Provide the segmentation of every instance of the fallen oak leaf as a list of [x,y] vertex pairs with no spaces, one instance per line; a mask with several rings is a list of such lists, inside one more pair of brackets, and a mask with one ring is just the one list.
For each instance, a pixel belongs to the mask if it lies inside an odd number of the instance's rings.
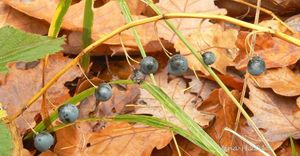
[[291,98],[283,97],[275,94],[269,90],[264,90],[256,87],[252,81],[248,81],[248,86],[250,91],[249,95],[249,99],[244,99],[247,107],[252,111],[254,115],[252,118],[257,127],[263,130],[263,133],[267,140],[271,142],[282,141],[286,140],[290,136],[296,139],[300,139],[300,115],[299,117],[300,108],[296,104],[295,99]]
[[[226,14],[226,10],[224,9],[220,9],[214,4],[214,0],[161,0],[156,4],[158,8],[159,7],[163,14],[164,13],[179,12],[184,13],[182,12],[189,13],[199,13],[208,12],[218,14]],[[185,36],[192,34],[192,33],[195,29],[199,29],[199,26],[201,22],[201,20],[189,19],[171,19],[170,21],[172,22],[177,29],[178,30]],[[178,37],[175,34],[164,22],[165,21],[159,21],[157,27],[159,36],[171,42],[171,43],[175,43],[178,41]],[[211,23],[206,20],[202,24],[202,28],[205,29],[206,27],[211,25]]]
[[292,72],[289,68],[285,67],[282,68],[272,69],[266,71],[265,74],[260,75],[255,77],[257,84],[260,88],[272,88],[273,91],[278,94],[285,96],[299,96],[300,94],[300,85],[299,87],[300,81],[300,76],[297,75]]
[[83,128],[82,123],[78,123],[74,126],[62,129],[56,132],[56,135],[58,139],[54,151],[57,154],[63,156],[68,155],[83,156],[87,155],[92,156],[120,155],[121,152],[123,156],[139,155],[150,156],[153,149],[155,148],[160,149],[166,146],[171,140],[171,133],[167,130],[160,129],[138,125],[131,125],[125,122],[117,122],[115,123],[110,123],[107,127],[97,132],[93,132],[85,128]]
[[[11,64],[10,71],[6,76],[6,81],[0,87],[0,101],[3,105],[3,107],[7,112],[9,116],[12,116],[23,108],[28,100],[41,88],[42,84],[42,63],[39,63],[36,67],[31,69],[25,70],[21,70],[16,68],[16,64]],[[71,81],[82,74],[77,67],[73,67],[69,72],[62,76],[52,87],[48,89],[47,93],[47,97],[55,106],[63,102],[67,99],[70,98],[69,91],[64,85],[66,81]],[[25,133],[25,131],[31,127],[35,127],[35,116],[40,113],[41,98],[36,102],[29,108],[16,120],[16,125],[18,129],[21,136]],[[48,81],[69,62],[71,61],[71,59],[64,57],[62,53],[58,53],[49,57],[49,62],[47,67],[45,70],[45,81]],[[30,125],[23,121],[26,120]]]
[[[207,99],[198,105],[196,106],[198,110],[200,110],[214,114],[216,117],[214,122],[209,128],[205,129],[208,134],[223,147],[228,147],[232,144],[231,143],[232,134],[223,130],[226,127],[233,129],[234,129],[236,115],[238,110],[236,106],[232,101],[228,95],[221,89],[215,89],[210,95]],[[240,94],[238,91],[234,90],[230,92],[238,99],[240,98]]]
[[16,28],[29,32],[44,35],[42,34],[47,34],[48,30],[48,26],[47,23],[29,16],[16,10],[9,6],[3,3],[5,2],[1,1],[0,4],[0,27],[7,25],[10,25]]
[[[226,67],[235,65],[234,60],[238,53],[237,48],[235,44],[238,35],[238,31],[234,29],[225,29],[221,25],[217,24],[213,24],[205,28],[205,30],[197,30],[189,36],[186,39],[190,42],[193,47],[197,48],[200,53],[206,52],[202,50],[210,51],[214,53],[216,57],[216,61],[210,66],[217,70],[221,73],[225,75],[226,73]],[[205,69],[201,63],[195,58],[187,47],[181,41],[175,42],[175,49],[187,58],[189,64],[189,68],[197,71],[201,71],[203,73],[208,76],[209,74]]]

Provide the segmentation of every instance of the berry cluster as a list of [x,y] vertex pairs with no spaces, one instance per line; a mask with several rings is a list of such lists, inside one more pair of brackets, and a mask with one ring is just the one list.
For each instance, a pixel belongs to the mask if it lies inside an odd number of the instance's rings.
[[[142,83],[147,75],[156,73],[158,69],[158,61],[154,58],[150,56],[146,56],[148,57],[143,58],[140,65],[140,69],[135,69],[131,77],[132,80],[137,83]],[[183,75],[188,69],[188,62],[186,58],[181,55],[177,54],[172,56],[169,60],[167,65],[168,73],[177,76]],[[74,104],[68,103],[63,105],[58,108],[58,116],[61,122],[68,124],[76,121],[79,116],[79,110]],[[43,132],[39,133],[35,136],[34,141],[34,145],[37,150],[41,152],[48,150],[54,143],[55,139],[49,132]],[[250,74],[256,76],[262,74],[266,69],[264,60],[258,56],[253,56],[249,61],[247,65],[247,69]],[[101,83],[95,91],[95,96],[96,100],[102,101],[108,101],[112,96],[112,87],[107,83]],[[210,65],[214,63],[216,59],[214,53],[208,51],[202,54],[203,60],[206,65]]]
[[[65,123],[63,124],[68,124],[76,121],[79,116],[79,109],[74,105],[70,103],[68,103],[63,105],[58,108],[58,116],[61,122]],[[34,145],[37,150],[41,152],[43,152],[47,150],[53,145],[55,140],[53,136],[48,132],[47,132],[44,131],[37,134],[34,139]],[[103,83],[99,85],[95,92],[95,96],[97,100],[104,101],[105,101],[109,100],[112,96],[112,89],[110,85],[106,83]]]

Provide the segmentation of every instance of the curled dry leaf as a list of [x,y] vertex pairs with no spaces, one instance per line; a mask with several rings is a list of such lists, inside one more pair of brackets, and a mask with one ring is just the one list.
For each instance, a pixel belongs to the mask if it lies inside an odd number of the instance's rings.
[[[264,59],[264,60],[266,64],[266,68],[270,68],[285,67],[296,63],[300,58],[300,47],[296,46],[292,44],[275,37],[273,37],[267,34],[258,34],[257,37],[256,41],[255,50],[253,54],[259,56]],[[245,39],[248,34],[247,32],[240,32],[238,39],[236,43],[240,50],[239,56],[235,59],[237,69],[241,70],[246,68],[248,61],[248,60],[245,49]],[[292,36],[299,38],[300,34],[299,33]]]
[[[177,104],[196,122],[202,126],[208,126],[210,122],[214,117],[214,115],[204,112],[196,110],[195,105],[195,100],[197,100],[197,96],[187,91],[185,92],[187,86],[185,80],[181,78],[175,78],[169,81],[168,80],[168,76],[165,68],[164,70],[159,73],[155,74],[155,78],[157,85],[162,88],[171,99]],[[150,114],[156,117],[163,119],[167,119],[171,122],[184,127],[173,115],[166,110],[163,109],[161,104],[149,93],[145,90],[141,88],[141,94],[139,99],[137,103],[137,107],[135,111],[136,114]],[[210,86],[204,86],[202,82],[198,82],[202,84],[198,86],[206,89],[211,90]],[[207,94],[207,90],[204,90],[200,96]]]
[[249,109],[253,112],[254,116],[252,118],[258,128],[260,128],[267,140],[271,142],[280,141],[284,141],[291,136],[296,139],[300,139],[300,108],[296,104],[295,99],[291,98],[283,97],[275,94],[271,91],[257,88],[252,81],[248,81],[248,86],[250,91],[249,95],[249,99],[245,99],[245,103]]
[[[213,24],[203,30],[197,30],[189,36],[188,35],[187,40],[191,43],[193,47],[197,48],[198,51],[202,53],[206,51],[211,51],[215,54],[216,58],[215,63],[211,65],[214,69],[218,70],[221,74],[226,74],[226,67],[235,65],[234,60],[238,53],[237,48],[235,44],[238,35],[238,31],[234,29],[228,29],[224,30],[222,26],[218,24]],[[175,49],[178,51],[188,59],[189,67],[190,69],[194,69],[200,71],[206,75],[210,75],[209,74],[198,60],[194,56],[186,46],[180,41],[175,43]]]
[[24,31],[39,34],[47,34],[48,30],[48,25],[47,23],[29,16],[16,10],[9,6],[3,3],[5,2],[1,1],[0,2],[0,27],[7,25],[10,25],[16,28],[24,30]]
[[[97,8],[93,8],[94,14],[94,22],[92,30],[92,38],[95,40],[99,39],[102,36],[127,23],[120,9],[119,5],[117,1],[109,1],[109,2]],[[32,1],[28,2],[20,1],[8,0],[4,0],[4,2],[14,8],[31,16],[36,18],[45,20],[50,23],[55,11],[57,5],[59,1]],[[71,5],[67,13],[64,18],[62,25],[63,28],[74,31],[83,31],[83,23],[84,9],[84,2],[83,0],[75,4]],[[149,24],[145,24],[141,26],[136,27],[138,33],[141,39],[144,46],[149,47],[149,44],[151,44],[150,48],[146,50],[155,51],[151,48],[156,47],[160,49],[158,42],[155,47],[153,42],[157,39],[154,35],[154,28],[153,23]],[[137,49],[137,45],[134,37],[131,30],[126,31],[122,32],[122,39],[125,45],[129,47]],[[104,43],[111,45],[116,45],[120,46],[119,36],[118,35]],[[134,0],[136,2],[130,2],[130,7],[134,9],[142,5],[140,1]],[[133,15],[134,20],[145,18],[145,16],[137,15]],[[136,11],[132,13],[137,13]]]
[[284,68],[280,68],[268,70],[267,69],[266,73],[259,76],[256,76],[255,79],[257,83],[258,86],[262,88],[272,88],[275,93],[285,96],[299,96],[300,94],[300,76],[295,74],[295,73],[288,68],[286,67],[282,67]]
[[[26,103],[35,93],[41,89],[42,85],[42,63],[39,63],[35,68],[24,70],[17,69],[15,64],[11,64],[10,72],[6,76],[5,82],[0,87],[0,102],[4,105],[4,109],[7,111],[9,116],[12,116],[23,108]],[[81,75],[80,71],[77,67],[73,67],[56,82],[47,92],[47,99],[55,105],[59,104],[63,102],[70,97],[68,89],[64,86],[65,82],[74,80],[77,77]],[[21,135],[22,136],[26,130],[30,128],[29,126],[34,127],[35,125],[35,121],[34,119],[35,115],[39,114],[42,100],[41,98],[37,101],[23,113],[23,115],[16,119],[16,125]],[[64,57],[61,53],[50,56],[48,65],[45,71],[45,82],[47,82],[59,71],[68,63],[72,60],[71,59]],[[51,109],[50,104],[48,102],[49,110]],[[29,125],[23,120],[25,120],[31,125]]]
[[166,146],[171,140],[171,134],[169,131],[155,128],[138,125],[131,125],[122,121],[117,123],[112,123],[110,124],[99,132],[93,132],[86,128],[82,125],[86,123],[78,123],[74,126],[62,129],[56,132],[57,142],[54,151],[57,155],[64,156],[74,155],[75,156],[96,156],[119,155],[121,154],[125,156],[139,155],[150,156],[153,149],[155,148],[160,149]]
[[[226,10],[224,9],[220,9],[214,4],[214,0],[160,0],[157,4],[157,5],[161,10],[164,13],[184,13],[182,12],[191,13],[199,13],[208,12],[218,14],[226,14]],[[201,22],[201,20],[194,19],[190,19],[186,18],[188,19],[174,19],[170,20],[179,31],[183,33],[184,36],[190,35],[195,29],[199,29],[199,26]],[[159,36],[171,42],[172,43],[176,43],[178,39],[178,38],[173,31],[169,29],[169,27],[163,22],[165,21],[161,21],[157,24]],[[204,29],[208,26],[212,24],[206,20],[202,24],[202,28]]]

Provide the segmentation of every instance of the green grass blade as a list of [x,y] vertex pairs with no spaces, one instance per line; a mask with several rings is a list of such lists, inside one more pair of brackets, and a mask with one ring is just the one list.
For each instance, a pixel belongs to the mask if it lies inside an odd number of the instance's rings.
[[[68,103],[75,104],[75,105],[86,98],[94,93],[95,89],[93,86],[92,88],[90,88],[74,96],[65,102],[63,103]],[[57,110],[51,114],[48,119],[45,119],[38,124],[34,129],[36,132],[40,132],[46,129],[47,128],[46,126],[46,122],[44,121],[50,120],[51,122],[55,121],[58,117],[58,113]],[[24,139],[28,139],[32,137],[33,137],[34,132],[33,134],[33,132],[31,132],[27,135],[26,135]]]
[[[124,1],[126,0],[118,0],[120,8],[121,8],[122,12],[125,17],[125,18],[128,23],[133,21],[133,19],[130,12],[129,8],[126,2]],[[144,49],[140,38],[135,28],[131,28],[132,31],[134,36],[139,49],[142,56],[142,57],[146,57],[146,53]]]
[[186,138],[196,145],[197,145],[208,152],[209,152],[205,145],[204,145],[198,140],[194,137],[193,136],[190,132],[183,129],[168,121],[160,119],[155,117],[143,115],[118,115],[111,118],[115,121],[122,121],[133,122],[142,123],[142,124],[158,128],[168,129]]
[[202,128],[185,113],[168,95],[162,90],[158,87],[149,83],[145,82],[140,86],[146,90],[154,97],[170,112],[183,124],[188,128],[193,136],[194,137],[199,140],[202,144],[206,146],[206,150],[207,149],[212,153],[216,155],[227,155],[225,151],[205,132]]
[[61,26],[63,19],[63,18],[67,12],[68,9],[71,4],[72,0],[61,0],[58,5],[55,12],[53,17],[52,18],[52,19],[48,33],[48,36],[55,38],[58,36]]
[[[232,94],[231,93],[230,91],[222,81],[215,73],[212,69],[203,62],[203,58],[202,57],[197,51],[186,39],[180,31],[178,31],[172,22],[168,20],[164,20],[166,24],[179,38],[191,52],[194,56],[203,66],[210,74],[215,80],[219,85],[231,99],[235,104],[247,120],[260,138],[263,142],[268,148],[271,151],[273,155],[276,155],[272,148],[261,132],[259,130],[251,118]],[[158,15],[162,15],[163,14],[160,10],[152,1],[153,0],[145,0],[145,1]]]
[[[85,0],[84,14],[83,25],[83,34],[82,38],[83,42],[83,48],[85,48],[91,44],[92,42],[91,34],[92,34],[93,21],[94,17],[93,8],[93,0]],[[81,60],[81,64],[85,72],[86,70],[87,72],[90,62],[90,56],[89,54],[85,54]]]
[[292,152],[292,156],[298,156],[295,146],[294,142],[292,137],[290,137],[290,141]]

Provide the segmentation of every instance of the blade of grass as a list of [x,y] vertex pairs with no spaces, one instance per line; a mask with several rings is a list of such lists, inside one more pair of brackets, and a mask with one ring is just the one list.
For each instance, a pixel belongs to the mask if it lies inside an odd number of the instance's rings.
[[60,30],[63,19],[63,18],[67,12],[68,9],[71,4],[72,0],[61,0],[58,5],[55,12],[54,17],[53,15],[49,30],[48,31],[48,36],[56,38],[57,37]]
[[292,137],[290,135],[290,141],[292,152],[292,156],[298,156],[295,146],[294,142]]
[[[118,0],[119,4],[120,7],[123,14],[124,15],[127,22],[128,23],[132,22],[134,21],[131,15],[130,10],[125,0]],[[139,49],[141,54],[143,58],[147,56],[143,46],[142,43],[142,42],[135,28],[131,28],[133,34]],[[154,74],[150,74],[150,78],[153,83],[156,84],[155,79],[153,75]]]
[[227,155],[223,149],[193,120],[175,103],[165,92],[158,87],[152,84],[145,82],[140,86],[146,90],[157,100],[170,112],[184,125],[189,129],[193,136],[197,138],[199,140],[201,140],[202,144],[206,146],[206,147],[209,151],[210,152],[216,155]]
[[[251,118],[232,94],[231,93],[230,91],[222,81],[215,73],[212,69],[203,62],[203,58],[202,57],[197,51],[186,39],[180,31],[178,31],[171,21],[167,20],[164,20],[167,25],[179,38],[191,52],[195,57],[203,66],[210,74],[215,80],[219,85],[231,99],[235,104],[247,120],[260,138],[263,142],[269,149],[272,154],[275,155],[276,155],[272,148],[261,132],[259,130]],[[146,0],[146,3],[159,15],[163,15],[163,14],[160,10],[152,1],[153,0]]]
[[[90,88],[74,96],[68,100],[63,103],[64,104],[66,103],[70,103],[75,105],[86,98],[94,93],[95,89],[93,86],[92,88]],[[57,110],[51,114],[48,119],[45,119],[38,124],[34,129],[36,132],[40,132],[46,129],[47,128],[45,122],[46,120],[50,120],[51,122],[55,121],[58,117],[58,114]],[[32,137],[34,134],[35,133],[31,132],[25,136],[24,139],[28,139]]]
[[[93,9],[93,5],[94,1],[92,0],[85,0],[84,14],[83,25],[83,34],[82,38],[83,42],[83,48],[85,48],[91,44],[92,42],[91,34],[92,32],[93,22],[94,16]],[[81,65],[83,68],[85,72],[87,72],[89,67],[90,61],[90,56],[89,54],[85,54],[81,60]]]
[[[118,0],[119,4],[120,7],[127,22],[127,23],[132,22],[133,22],[133,19],[130,12],[129,8],[127,4],[124,0]],[[137,44],[139,49],[142,56],[142,57],[146,57],[146,53],[144,49],[140,38],[135,28],[131,28],[131,30],[135,38],[135,40]]]

